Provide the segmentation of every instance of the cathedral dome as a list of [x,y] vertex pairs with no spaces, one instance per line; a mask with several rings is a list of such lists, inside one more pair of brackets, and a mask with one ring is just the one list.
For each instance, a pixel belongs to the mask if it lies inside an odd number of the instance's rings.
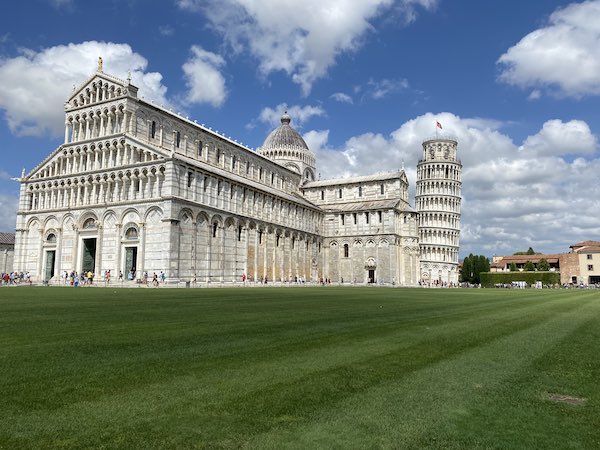
[[262,151],[291,148],[309,150],[306,143],[299,133],[290,126],[291,118],[285,111],[281,118],[281,125],[270,133],[265,140],[261,150]]

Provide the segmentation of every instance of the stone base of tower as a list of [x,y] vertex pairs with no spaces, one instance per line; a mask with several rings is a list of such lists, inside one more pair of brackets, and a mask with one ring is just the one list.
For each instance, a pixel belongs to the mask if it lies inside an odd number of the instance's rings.
[[421,261],[420,269],[420,284],[426,286],[448,286],[457,285],[459,280],[458,264],[453,263],[429,261]]

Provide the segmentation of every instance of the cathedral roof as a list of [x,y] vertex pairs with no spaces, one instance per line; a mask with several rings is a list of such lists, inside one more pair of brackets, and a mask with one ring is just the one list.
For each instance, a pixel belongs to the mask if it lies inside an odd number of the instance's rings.
[[369,210],[391,209],[394,208],[409,212],[414,212],[410,205],[406,204],[399,198],[394,198],[390,199],[374,200],[362,201],[358,201],[321,205],[321,208],[329,212],[347,212]]
[[13,245],[15,244],[15,233],[1,232],[0,233],[0,244]]
[[370,182],[381,181],[398,178],[406,177],[403,169],[399,171],[389,172],[363,176],[359,176],[343,178],[323,180],[308,182],[303,185],[303,187],[308,188],[331,186]]
[[290,148],[299,148],[309,150],[307,144],[298,132],[290,126],[291,118],[285,111],[281,118],[281,125],[270,133],[265,140],[262,147],[261,146],[260,151]]

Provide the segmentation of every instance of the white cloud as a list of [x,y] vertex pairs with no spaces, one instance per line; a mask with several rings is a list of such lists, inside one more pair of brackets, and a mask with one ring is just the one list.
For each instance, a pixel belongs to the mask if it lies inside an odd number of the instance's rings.
[[370,97],[376,100],[382,99],[391,94],[394,94],[408,89],[409,85],[408,81],[405,79],[387,79],[377,80],[371,79],[367,82],[366,91],[366,96]]
[[203,49],[199,46],[191,46],[191,56],[182,66],[188,89],[187,97],[182,101],[186,104],[203,103],[208,103],[216,107],[222,106],[227,96],[227,91],[224,78],[219,69],[225,65],[225,61],[221,56]]
[[521,149],[532,152],[538,155],[552,156],[586,154],[592,154],[598,149],[598,142],[596,136],[593,135],[587,123],[579,120],[573,120],[566,123],[556,119],[547,121],[536,135],[530,136],[525,140]]
[[534,99],[540,96],[542,89],[557,95],[579,97],[586,95],[600,95],[600,0],[593,0],[573,4],[555,11],[550,17],[547,25],[528,34],[499,58],[498,62],[502,68],[500,76],[501,81],[524,88],[532,87],[536,88],[529,97]]
[[297,105],[289,106],[285,103],[281,103],[273,108],[269,107],[264,107],[258,118],[261,122],[266,123],[273,127],[280,125],[280,120],[282,115],[286,110],[292,121],[292,126],[296,128],[300,128],[314,116],[325,116],[325,110],[319,106],[313,106],[309,105],[303,106]]
[[63,8],[69,8],[73,6],[73,0],[49,0],[50,4],[56,8],[58,9]]
[[414,20],[417,8],[434,9],[438,0],[332,0],[325,2],[321,0],[264,0],[260,1],[250,0],[178,0],[179,8],[202,12],[208,19],[214,29],[222,35],[235,52],[248,51],[259,60],[259,71],[264,77],[275,71],[282,71],[289,75],[295,83],[300,85],[305,96],[309,93],[314,82],[325,75],[340,54],[358,49],[366,33],[373,30],[372,21],[394,5],[398,15],[402,16],[404,24]]
[[352,97],[347,94],[340,92],[338,92],[331,95],[332,96],[329,97],[338,102],[343,103],[353,104],[353,100]]
[[139,87],[139,94],[149,100],[168,105],[165,95],[167,89],[162,84],[162,74],[155,72],[145,72],[148,63],[146,59],[133,51],[129,45],[93,41],[64,45],[47,48],[38,52],[22,48],[20,56],[0,59],[0,108],[4,110],[10,131],[17,135],[41,135],[47,133],[60,136],[64,129],[64,114],[62,106],[69,96],[74,86],[78,86],[96,71],[98,57],[103,56],[105,72],[124,79],[128,76],[126,71],[131,70],[133,84]]
[[[458,155],[463,165],[463,189],[461,253],[506,254],[533,246],[536,250],[548,252],[568,251],[568,246],[576,241],[600,238],[600,186],[597,182],[600,164],[596,140],[585,122],[552,120],[545,123],[540,131],[527,139],[519,148],[508,135],[500,132],[501,122],[480,118],[462,118],[450,113],[429,113],[406,122],[388,135],[368,133],[352,137],[337,149],[328,145],[328,131],[310,131],[304,134],[305,140],[317,156],[317,169],[325,179],[368,174],[398,169],[404,164],[410,181],[413,200],[416,179],[415,168],[422,155],[422,140],[435,136],[435,121],[441,122],[444,127],[438,137],[454,137],[459,143]],[[570,161],[561,155],[578,153],[586,155]]]
[[174,30],[172,26],[168,25],[161,25],[158,27],[159,33],[163,36],[170,36],[174,34]]

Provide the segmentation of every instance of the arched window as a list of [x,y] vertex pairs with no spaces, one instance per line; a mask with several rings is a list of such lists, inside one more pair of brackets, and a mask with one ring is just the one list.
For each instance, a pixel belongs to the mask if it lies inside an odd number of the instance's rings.
[[130,227],[126,230],[125,234],[125,238],[129,240],[133,240],[138,239],[138,230],[134,227]]
[[176,134],[176,147],[179,148],[180,146],[181,135],[180,131],[177,131]]
[[96,222],[94,218],[88,218],[83,224],[83,228],[86,229],[95,228],[96,226]]
[[218,225],[216,222],[214,223],[213,224],[212,234],[213,238],[217,236],[217,233]]
[[344,257],[347,258],[349,257],[349,246],[348,244],[344,244],[343,248],[344,250]]
[[363,192],[362,191],[362,186],[359,186],[358,189],[358,196],[361,197]]
[[55,234],[53,233],[51,233],[47,236],[46,241],[49,243],[56,243],[57,239]]
[[322,200],[326,199],[325,198],[325,191],[323,190],[322,189],[320,193],[321,199]]
[[156,132],[156,122],[154,121],[152,121],[151,126],[151,138],[155,138]]
[[203,143],[204,142],[200,141],[198,143],[198,157],[202,157],[203,155]]

